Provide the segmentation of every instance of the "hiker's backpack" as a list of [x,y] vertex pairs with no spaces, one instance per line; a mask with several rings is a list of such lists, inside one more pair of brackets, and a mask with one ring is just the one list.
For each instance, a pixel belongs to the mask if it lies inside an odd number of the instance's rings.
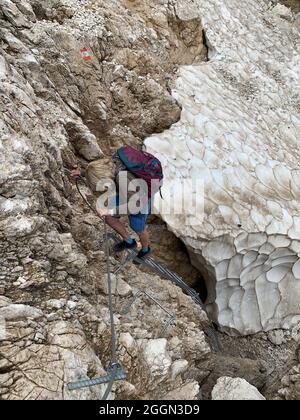
[[[156,194],[161,188],[163,177],[163,172],[161,162],[155,157],[151,154],[146,152],[139,151],[129,146],[125,146],[117,150],[117,154],[120,159],[125,166],[128,171],[132,173],[135,177],[140,178],[146,181],[148,188],[148,197],[150,198]],[[150,182],[154,180],[157,182]]]

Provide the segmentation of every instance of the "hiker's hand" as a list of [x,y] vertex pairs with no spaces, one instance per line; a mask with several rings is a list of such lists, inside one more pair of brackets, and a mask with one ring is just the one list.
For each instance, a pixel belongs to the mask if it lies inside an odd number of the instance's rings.
[[97,210],[97,211],[100,216],[100,217],[104,217],[110,215],[110,212],[108,208],[105,208],[101,209]]
[[75,179],[81,176],[81,170],[78,168],[79,169],[75,169],[70,172],[70,177],[74,179]]

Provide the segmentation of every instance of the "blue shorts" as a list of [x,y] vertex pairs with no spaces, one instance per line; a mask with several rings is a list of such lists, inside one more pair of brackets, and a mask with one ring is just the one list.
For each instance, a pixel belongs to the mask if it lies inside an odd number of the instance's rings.
[[[128,216],[129,222],[131,229],[137,233],[141,233],[145,230],[146,222],[151,210],[151,199],[150,199],[147,206],[143,211],[136,214],[129,214]],[[118,207],[119,205],[119,196],[117,195],[110,203],[110,208]]]

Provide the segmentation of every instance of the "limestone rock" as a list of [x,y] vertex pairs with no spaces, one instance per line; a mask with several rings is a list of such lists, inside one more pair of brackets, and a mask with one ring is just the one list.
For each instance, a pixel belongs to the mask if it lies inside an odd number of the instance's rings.
[[[270,372],[274,369],[273,365],[269,367],[267,363],[262,360],[252,359],[245,357],[232,357],[223,353],[219,355],[213,355],[208,360],[201,364],[201,370],[206,372],[204,383],[201,374],[198,380],[200,384],[202,393],[205,398],[210,398],[212,390],[220,377],[230,377],[234,378],[237,377],[242,378],[260,390],[265,385],[268,380]],[[245,346],[247,355],[250,345],[250,341]],[[233,337],[232,347],[238,346]]]
[[173,380],[176,379],[177,376],[184,372],[185,372],[188,367],[188,361],[186,360],[176,360],[173,364],[171,368],[172,370],[172,378]]
[[42,311],[27,305],[15,304],[10,304],[1,308],[0,309],[0,317],[1,319],[5,319],[6,321],[15,320],[25,319],[29,318],[34,319],[42,317],[43,313]]
[[11,300],[8,298],[4,296],[0,295],[0,308],[6,307],[10,305],[9,304],[11,303]]
[[[88,372],[93,371],[99,375],[104,373],[101,363],[90,347],[86,345],[86,339],[82,330],[66,322],[57,322],[49,325],[39,337],[43,337],[43,344],[29,325],[15,324],[13,329],[9,327],[9,340],[20,340],[22,336],[27,336],[27,347],[19,346],[19,351],[16,355],[6,340],[1,350],[5,356],[1,361],[2,367],[10,366],[9,373],[5,375],[0,374],[1,391],[2,399],[6,396],[10,388],[14,395],[13,399],[95,399],[104,393],[105,386],[98,386],[93,389],[88,389],[70,393],[65,385],[69,382],[88,378]],[[13,367],[10,363],[14,363]]]
[[68,133],[70,140],[74,147],[77,153],[83,157],[87,160],[90,161],[98,159],[103,156],[103,154],[100,148],[97,143],[96,137],[92,134],[86,126],[81,123],[77,123],[74,121],[69,121],[66,125],[66,129]]
[[200,389],[199,384],[196,382],[188,382],[178,389],[176,389],[168,393],[164,399],[167,400],[197,400],[199,395]]
[[62,309],[66,304],[66,300],[64,299],[50,299],[50,300],[46,302],[46,306],[51,309]]
[[300,323],[296,325],[292,330],[292,338],[298,343],[300,343]]
[[284,335],[283,331],[279,330],[275,330],[268,333],[268,337],[271,342],[276,345],[280,345],[284,343],[285,342]]
[[135,344],[134,339],[131,334],[127,333],[123,333],[121,334],[120,335],[120,340],[119,338],[120,345],[122,345],[127,349],[129,350],[133,348]]
[[218,381],[212,392],[212,399],[215,400],[266,400],[261,393],[253,386],[243,379],[239,378],[222,377],[218,379]]
[[[128,283],[123,280],[123,279],[116,276],[115,276],[112,272],[110,276],[111,282],[112,294],[117,295],[124,297],[129,296],[132,294],[132,289]],[[102,291],[106,294],[108,294],[108,289],[107,276],[105,276],[104,282],[100,285],[99,285]]]
[[290,365],[290,369],[280,378],[279,383],[275,384],[278,386],[275,386],[276,392],[272,389],[268,391],[274,391],[270,393],[270,398],[277,400],[299,400],[300,373],[300,355],[298,351],[292,367]]
[[162,376],[167,374],[168,370],[171,365],[171,359],[167,351],[167,339],[157,339],[155,340],[150,340],[144,344],[143,348],[143,352],[146,362],[150,368],[153,376]]
[[12,1],[8,0],[3,0],[2,3],[2,11],[4,15],[8,20],[10,22],[16,26],[21,28],[23,27],[27,27],[27,28],[31,26],[27,20],[18,8]]
[[[67,389],[68,382],[105,375],[104,366],[109,366],[111,354],[110,312],[108,308],[105,253],[94,243],[103,237],[103,226],[82,201],[66,171],[78,165],[85,169],[91,160],[101,158],[105,176],[116,148],[126,144],[140,147],[145,136],[163,130],[180,119],[181,108],[168,89],[177,63],[201,62],[205,57],[206,50],[199,16],[174,10],[173,4],[162,3],[92,0],[13,0],[2,0],[0,4],[0,182],[0,399],[100,399],[106,386],[71,392]],[[127,374],[127,381],[116,383],[109,398],[159,398],[187,383],[183,376],[189,365],[208,358],[211,350],[202,331],[208,324],[203,310],[173,285],[128,264],[117,277],[113,275],[114,315],[118,339],[118,357]],[[178,322],[170,327],[161,339],[166,313],[144,294],[123,314],[131,295],[146,290],[175,316]],[[91,192],[82,182],[81,189],[90,202],[95,202]],[[168,345],[173,333],[179,340],[169,351]],[[110,261],[112,272],[119,263],[113,256]],[[171,370],[176,381],[170,384]]]

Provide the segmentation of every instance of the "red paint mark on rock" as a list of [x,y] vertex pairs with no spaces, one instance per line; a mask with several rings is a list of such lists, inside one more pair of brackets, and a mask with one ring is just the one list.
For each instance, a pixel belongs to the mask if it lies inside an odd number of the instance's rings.
[[89,52],[87,48],[82,48],[81,47],[80,52],[82,55],[84,60],[87,61],[91,61],[93,57],[89,54]]

